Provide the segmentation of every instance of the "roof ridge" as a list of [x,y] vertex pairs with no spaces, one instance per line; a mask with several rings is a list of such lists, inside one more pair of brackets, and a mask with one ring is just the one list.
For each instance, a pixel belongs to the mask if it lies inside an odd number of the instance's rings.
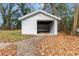
[[42,13],[55,18],[59,20],[60,20],[62,19],[58,17],[47,12],[43,10],[40,10],[33,12],[23,16],[17,19],[21,20],[26,17],[30,17],[29,16],[37,13],[42,12]]

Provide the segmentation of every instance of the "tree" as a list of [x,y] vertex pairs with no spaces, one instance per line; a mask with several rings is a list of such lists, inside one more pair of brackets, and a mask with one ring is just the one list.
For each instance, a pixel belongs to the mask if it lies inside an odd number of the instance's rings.
[[[59,4],[53,3],[46,4],[48,3],[44,4],[43,10],[47,10],[51,12],[50,13],[59,17],[62,19],[59,24],[59,31],[61,31],[69,34],[71,30],[72,24],[72,13],[71,8],[70,10],[68,4],[62,3]],[[49,9],[49,7],[50,7],[50,8]]]
[[57,4],[55,3],[50,3],[52,12],[53,15],[57,15],[57,10],[56,7],[57,9]]
[[18,9],[16,7],[14,10],[15,4],[10,4],[12,3],[6,4],[2,4],[1,2],[0,6],[0,10],[2,18],[4,23],[3,22],[3,27],[7,29],[10,29],[11,20],[15,18],[17,18],[16,15],[18,11]]
[[78,20],[79,12],[79,8],[77,4],[75,5],[74,16],[73,23],[73,27],[71,33],[73,36],[75,34],[77,27]]
[[67,33],[67,25],[66,25],[68,14],[67,13],[67,9],[66,4],[62,3],[64,4],[60,4],[57,6],[58,14],[61,18],[62,19],[59,25],[59,30],[61,31],[65,31],[63,32]]
[[24,3],[19,3],[17,4],[22,14],[23,15],[29,14],[28,13],[32,10],[28,7],[26,7],[28,6]]

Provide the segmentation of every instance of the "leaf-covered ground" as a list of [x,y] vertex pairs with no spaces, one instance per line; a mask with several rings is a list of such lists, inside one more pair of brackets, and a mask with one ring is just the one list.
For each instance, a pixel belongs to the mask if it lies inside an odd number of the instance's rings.
[[15,56],[17,52],[17,48],[16,45],[11,44],[11,45],[8,46],[4,48],[0,48],[0,56]]
[[[22,52],[22,53],[18,55],[36,55],[39,56],[37,55],[44,56],[73,56],[77,55],[75,56],[79,55],[79,37],[77,36],[65,35],[67,34],[60,33],[56,36],[48,35],[42,36],[44,35],[40,36],[32,36],[34,37],[30,39],[30,37],[33,37],[31,36],[26,36],[28,35],[23,36],[19,33],[21,32],[17,30],[13,31],[2,31],[0,35],[0,42],[14,42],[14,45],[11,44],[7,46],[7,44],[5,47],[4,43],[3,44],[1,43],[0,46],[0,55],[4,56],[2,55],[6,56],[13,55],[11,56],[17,55],[17,51],[18,53]],[[26,40],[29,39],[31,40]],[[31,52],[32,50],[33,52]],[[34,52],[34,54],[32,53]],[[17,43],[18,42],[20,43]],[[16,43],[18,44],[15,44]],[[18,50],[19,49],[21,50]]]
[[37,53],[38,55],[47,56],[70,56],[79,55],[79,37],[78,36],[74,36],[68,35],[61,33],[60,33],[56,36],[46,36],[40,40],[38,44],[37,45],[38,49],[37,47]]

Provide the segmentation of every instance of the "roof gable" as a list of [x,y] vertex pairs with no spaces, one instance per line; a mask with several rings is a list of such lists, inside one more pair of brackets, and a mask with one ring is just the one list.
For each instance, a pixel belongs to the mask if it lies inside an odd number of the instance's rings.
[[33,15],[35,15],[39,13],[41,13],[53,18],[58,19],[56,20],[60,20],[62,19],[58,17],[46,12],[42,10],[37,10],[39,11],[36,11],[26,15],[19,18],[17,19],[22,20],[25,18],[27,18]]

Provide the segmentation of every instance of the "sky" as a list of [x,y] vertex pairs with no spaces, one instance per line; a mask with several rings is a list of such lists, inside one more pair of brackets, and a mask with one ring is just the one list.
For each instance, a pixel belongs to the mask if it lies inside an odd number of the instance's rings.
[[[36,4],[32,4],[32,8],[33,7],[35,11],[38,10],[39,10],[40,6],[38,3],[34,3]],[[1,15],[0,18],[0,27],[2,25],[3,21]]]
[[[32,2],[32,6],[35,11],[40,9],[41,8],[39,4],[37,3],[33,4]],[[0,17],[0,27],[3,22],[1,16]],[[73,4],[68,4],[70,8],[70,10],[73,6]]]

